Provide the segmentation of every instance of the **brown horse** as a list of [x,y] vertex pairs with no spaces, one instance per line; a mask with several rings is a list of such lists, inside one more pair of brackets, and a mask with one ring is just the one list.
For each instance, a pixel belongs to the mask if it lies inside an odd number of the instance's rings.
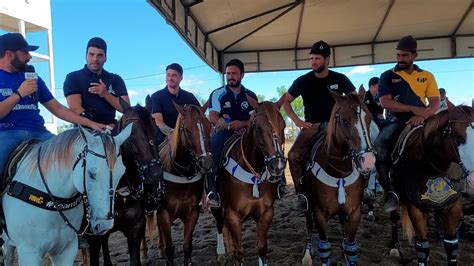
[[258,239],[257,246],[260,264],[268,264],[267,235],[273,216],[273,204],[277,196],[278,181],[283,174],[286,164],[286,160],[283,153],[284,131],[285,123],[279,112],[279,107],[271,102],[258,103],[248,96],[249,103],[254,107],[255,111],[250,118],[248,128],[245,132],[226,152],[224,165],[219,168],[219,191],[221,195],[223,209],[213,209],[212,212],[216,220],[218,232],[218,241],[217,252],[220,256],[225,253],[222,233],[224,221],[232,239],[234,260],[241,264],[244,256],[241,240],[242,236],[241,227],[244,220],[251,218],[256,221]]
[[[447,255],[448,265],[457,265],[458,241],[456,233],[456,229],[463,214],[463,210],[461,192],[455,186],[455,180],[451,180],[448,172],[451,162],[458,163],[462,169],[469,182],[474,181],[474,112],[472,107],[462,106],[458,107],[441,112],[427,119],[424,125],[413,128],[406,137],[399,140],[401,144],[397,150],[399,156],[395,162],[391,173],[394,181],[395,188],[400,197],[402,214],[402,221],[403,227],[410,240],[415,236],[418,265],[426,265],[429,254],[430,246],[427,236],[427,220],[429,213],[434,212],[440,216],[444,234],[444,244]],[[392,248],[399,247],[398,232],[392,228]],[[391,219],[394,225],[398,224],[399,216],[392,212]]]
[[[355,265],[357,258],[357,243],[355,238],[361,216],[361,203],[365,180],[363,176],[369,173],[375,163],[375,157],[373,153],[371,136],[378,131],[367,108],[363,103],[365,92],[362,87],[357,95],[353,94],[342,96],[336,93],[332,93],[335,102],[325,134],[315,143],[306,171],[302,187],[308,198],[309,206],[309,211],[305,212],[308,234],[303,261],[303,265],[311,262],[315,255],[311,248],[317,251],[323,265],[330,265],[329,261],[331,246],[327,236],[329,219],[338,213],[343,229],[345,238],[342,244],[344,251],[346,265]],[[313,231],[315,226],[319,234],[319,239]]]
[[172,242],[171,231],[171,226],[174,221],[179,218],[184,224],[183,250],[184,254],[184,264],[187,265],[191,264],[192,243],[192,237],[199,215],[200,208],[199,205],[203,193],[204,175],[212,170],[213,162],[209,149],[209,139],[211,128],[211,124],[204,115],[200,107],[192,105],[181,107],[175,104],[175,107],[179,113],[175,129],[170,135],[168,141],[160,151],[160,157],[164,173],[164,177],[165,193],[161,208],[157,209],[157,221],[159,233],[159,247],[166,260],[167,265],[172,265],[174,257],[174,246]]

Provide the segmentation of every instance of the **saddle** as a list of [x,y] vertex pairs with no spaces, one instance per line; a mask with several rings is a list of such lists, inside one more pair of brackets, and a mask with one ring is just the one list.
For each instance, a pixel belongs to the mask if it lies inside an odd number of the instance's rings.
[[218,163],[218,168],[222,166],[225,160],[225,158],[229,156],[230,152],[235,145],[240,140],[242,136],[237,134],[233,134],[224,144],[220,155],[219,155],[218,159],[219,165]]
[[423,127],[423,125],[415,126],[417,127],[412,127],[411,125],[407,125],[404,129],[399,136],[395,146],[391,154],[391,157],[393,164],[396,164],[401,157],[405,148],[406,143],[409,137],[418,129]]
[[2,177],[3,177],[3,181],[0,185],[1,185],[0,190],[3,193],[10,183],[17,170],[17,165],[23,157],[33,146],[35,144],[39,143],[40,141],[36,139],[31,139],[33,140],[28,140],[21,143],[10,155],[4,170]]

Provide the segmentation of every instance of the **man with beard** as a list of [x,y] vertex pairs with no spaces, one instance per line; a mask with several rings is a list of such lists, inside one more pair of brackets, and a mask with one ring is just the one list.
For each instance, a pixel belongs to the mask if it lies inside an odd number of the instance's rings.
[[397,61],[397,65],[393,68],[383,73],[380,78],[378,94],[382,107],[388,110],[394,115],[395,121],[384,127],[375,141],[376,157],[376,166],[380,183],[386,193],[384,209],[389,212],[397,209],[399,204],[398,196],[394,193],[392,183],[389,176],[391,164],[391,153],[397,141],[400,134],[407,125],[416,126],[423,124],[425,120],[436,112],[440,103],[440,95],[435,78],[430,72],[421,69],[414,64],[414,60],[417,56],[417,41],[410,35],[400,39],[396,47],[397,53],[396,57]]
[[119,96],[128,103],[130,103],[125,84],[123,80],[119,75],[108,72],[104,69],[104,65],[107,60],[107,44],[102,38],[94,37],[88,41],[86,49],[86,65],[80,70],[69,73],[64,81],[63,90],[67,103],[71,110],[80,115],[99,123],[107,124],[110,128],[114,127],[117,121],[115,118],[116,111],[123,112],[122,108],[119,102]]
[[166,87],[156,92],[151,96],[152,106],[152,115],[158,128],[160,129],[158,139],[159,145],[165,140],[167,135],[175,128],[176,122],[179,114],[174,105],[173,102],[181,106],[187,105],[195,105],[200,106],[199,102],[193,94],[180,88],[180,83],[183,78],[183,68],[178,63],[172,63],[166,67]]
[[244,76],[244,65],[239,59],[231,59],[225,66],[227,85],[220,87],[212,92],[209,99],[209,119],[215,127],[213,136],[211,138],[211,150],[214,160],[214,167],[212,173],[208,174],[207,179],[208,184],[207,189],[207,193],[208,205],[212,208],[216,208],[220,206],[220,198],[216,190],[216,173],[219,166],[219,160],[222,149],[225,143],[234,133],[238,134],[242,134],[248,125],[251,113],[254,110],[247,100],[247,96],[251,97],[257,100],[256,94],[244,87],[241,83]]
[[62,105],[54,98],[44,82],[39,76],[37,79],[25,79],[25,67],[28,62],[32,58],[29,52],[38,49],[38,46],[29,45],[22,35],[18,33],[8,33],[0,36],[0,137],[1,141],[0,150],[0,174],[2,174],[10,154],[21,142],[32,139],[36,139],[44,141],[54,136],[44,126],[45,121],[41,115],[37,104],[40,103],[56,116],[69,122],[78,124],[101,131],[105,128],[105,125],[97,123],[76,114]]
[[[283,107],[288,115],[301,130],[288,154],[288,159],[291,173],[295,187],[295,191],[298,196],[291,209],[305,212],[308,208],[308,202],[306,196],[302,193],[301,188],[302,181],[304,174],[304,167],[310,150],[316,138],[318,132],[325,129],[335,102],[330,93],[332,91],[341,94],[353,93],[355,88],[349,79],[344,75],[328,69],[330,61],[330,48],[328,44],[322,40],[313,44],[310,54],[311,71],[295,80],[289,90],[281,98],[278,102],[283,102]],[[304,111],[305,116],[304,121],[298,117],[291,106],[291,102],[300,95],[303,99]]]

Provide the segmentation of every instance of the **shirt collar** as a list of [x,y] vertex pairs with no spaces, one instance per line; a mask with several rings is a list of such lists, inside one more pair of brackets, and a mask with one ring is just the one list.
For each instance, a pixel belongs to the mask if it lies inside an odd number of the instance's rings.
[[[247,90],[241,83],[240,87],[240,91],[239,95],[243,93],[246,93]],[[233,93],[233,90],[232,92],[228,85],[225,85],[225,88],[228,93],[231,92]]]
[[102,69],[102,71],[100,75],[98,75],[95,73],[91,71],[87,68],[87,64],[85,64],[83,69],[84,73],[88,74],[86,75],[102,76],[106,76],[110,74],[109,72],[104,69]]
[[[399,68],[397,63],[393,69],[394,72],[399,72],[403,70],[399,69]],[[424,71],[420,68],[419,68],[415,63],[414,66],[415,71],[419,72]]]

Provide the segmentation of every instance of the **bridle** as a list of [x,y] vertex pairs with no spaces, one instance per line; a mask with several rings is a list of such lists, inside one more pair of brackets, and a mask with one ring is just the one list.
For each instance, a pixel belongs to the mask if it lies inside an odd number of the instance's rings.
[[[39,173],[48,195],[54,207],[58,212],[68,227],[72,229],[77,235],[83,235],[90,225],[90,221],[92,218],[96,220],[113,220],[113,212],[112,214],[114,193],[113,180],[113,175],[112,170],[107,159],[108,158],[106,146],[106,138],[110,138],[115,148],[115,140],[107,134],[97,133],[101,138],[105,153],[104,155],[97,153],[90,149],[89,149],[87,140],[82,130],[78,129],[82,138],[85,143],[83,150],[78,154],[72,169],[73,171],[80,161],[82,161],[83,175],[83,182],[84,192],[82,193],[82,199],[86,210],[85,215],[87,223],[82,232],[74,227],[58,205],[55,200],[47,184],[41,168],[40,160],[41,156],[41,147],[39,148],[37,160]],[[106,160],[109,171],[109,211],[105,217],[93,217],[91,214],[91,209],[88,197],[86,182],[86,176],[87,162],[86,158],[88,154],[90,154]],[[120,155],[120,151],[117,156],[118,158]]]
[[[264,113],[260,113],[255,114],[250,122],[250,126],[249,126],[244,134],[250,134],[252,128],[257,125],[257,116],[265,116],[267,120],[271,127],[272,133],[272,143],[274,148],[276,152],[273,156],[267,156],[263,151],[264,158],[265,170],[269,170],[271,163],[276,160],[282,160],[286,165],[286,158],[280,144],[280,138],[277,133],[277,128]],[[260,178],[262,173],[258,173],[252,166],[246,157],[245,152],[243,146],[244,141],[242,136],[240,139],[240,147],[242,155],[242,160],[243,158],[245,164],[254,176]]]
[[453,124],[458,123],[468,123],[471,128],[474,129],[474,121],[466,120],[448,120],[446,126],[443,131],[443,135],[445,136],[449,136],[452,141],[450,143],[452,148],[455,152],[457,158],[457,162],[463,171],[464,177],[463,175],[464,178],[468,176],[469,172],[462,161],[458,150],[457,147],[458,146],[466,141],[467,140],[460,140],[459,137],[454,134],[453,125]]
[[[326,156],[337,160],[344,161],[350,158],[358,166],[359,162],[358,158],[360,158],[363,154],[371,152],[375,154],[375,151],[370,138],[370,135],[366,127],[362,117],[362,104],[355,104],[350,106],[350,109],[354,111],[356,114],[362,130],[363,138],[366,143],[366,149],[361,149],[357,151],[352,148],[354,147],[349,147],[348,153],[343,156],[337,156],[331,155],[327,145],[325,152]],[[342,107],[339,107],[335,112],[334,135],[336,135],[336,131],[338,127],[345,123],[340,113]],[[348,171],[342,171],[335,166],[328,160],[327,163],[335,170],[340,173],[344,176],[346,176],[353,172],[353,168]]]
[[[181,119],[178,130],[179,130],[178,134],[183,134],[182,138],[183,137],[186,141],[184,147],[189,154],[191,155],[193,163],[186,166],[179,164],[176,160],[172,160],[172,165],[173,163],[174,168],[178,173],[181,176],[191,179],[198,173],[200,167],[199,162],[205,158],[212,156],[210,151],[205,151],[207,150],[206,143],[208,143],[205,132],[204,124],[199,120],[197,120],[197,126],[200,133],[202,137],[201,144],[203,148],[203,153],[197,156],[193,150],[189,148],[189,142],[192,138],[191,134],[186,130],[185,125],[183,119]],[[193,166],[194,168],[191,175],[185,175],[184,172],[189,172]]]

